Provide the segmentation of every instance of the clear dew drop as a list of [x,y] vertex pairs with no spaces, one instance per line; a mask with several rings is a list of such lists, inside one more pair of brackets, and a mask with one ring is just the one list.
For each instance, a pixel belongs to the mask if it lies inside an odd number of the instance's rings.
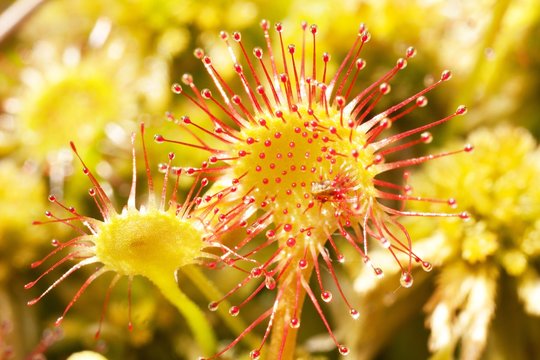
[[411,46],[412,47],[408,47],[406,51],[406,56],[407,58],[411,58],[415,56],[417,53],[416,49],[415,48]]
[[462,115],[466,114],[468,109],[467,108],[465,105],[459,105],[457,109],[456,110],[456,114],[458,115]]
[[432,142],[433,138],[432,134],[429,132],[423,132],[420,137],[422,142],[426,144],[428,144]]
[[250,359],[254,360],[258,360],[260,358],[260,354],[261,355],[259,350],[252,350],[250,353]]
[[253,278],[257,278],[259,277],[263,274],[263,270],[259,267],[256,267],[251,270],[251,275]]
[[182,76],[182,82],[187,85],[189,85],[193,83],[193,79],[192,75],[188,73],[184,73]]
[[428,100],[425,96],[421,96],[416,99],[416,105],[419,107],[424,107],[428,104]]
[[384,82],[379,85],[379,90],[381,94],[385,95],[391,92],[391,87],[388,83]]
[[444,70],[441,75],[441,81],[445,81],[449,80],[452,76],[452,72],[449,70]]
[[339,345],[338,350],[341,355],[346,356],[350,353],[350,352],[349,348],[343,345]]
[[300,320],[298,318],[294,317],[293,319],[292,317],[289,323],[289,326],[294,329],[299,328],[300,326]]
[[158,166],[158,172],[163,173],[167,173],[168,171],[168,164],[164,163],[159,163]]
[[384,273],[382,269],[378,267],[376,267],[375,269],[374,267],[374,272],[377,278],[382,278],[384,277]]
[[196,58],[201,59],[204,55],[204,51],[200,48],[196,48],[193,53]]
[[358,311],[356,309],[352,308],[350,310],[350,314],[353,319],[356,320],[358,319],[360,315]]
[[324,291],[321,293],[321,297],[324,302],[328,303],[332,301],[333,297],[332,293],[329,291]]
[[402,287],[406,288],[410,288],[413,284],[413,278],[411,274],[407,272],[403,272],[400,279],[400,283]]
[[208,309],[213,312],[217,310],[219,306],[219,303],[217,302],[210,302],[208,305]]
[[234,317],[238,315],[240,312],[240,308],[237,306],[232,306],[229,310],[229,314]]
[[270,290],[273,290],[276,286],[276,282],[274,278],[270,276],[267,276],[265,280],[265,287]]
[[365,43],[369,42],[371,38],[371,34],[367,31],[366,31],[362,34],[361,39],[361,40],[364,44]]
[[181,85],[177,83],[174,83],[171,87],[172,92],[176,94],[181,94],[183,89]]
[[426,261],[422,261],[422,267],[424,271],[429,272],[433,269],[433,267],[431,263]]

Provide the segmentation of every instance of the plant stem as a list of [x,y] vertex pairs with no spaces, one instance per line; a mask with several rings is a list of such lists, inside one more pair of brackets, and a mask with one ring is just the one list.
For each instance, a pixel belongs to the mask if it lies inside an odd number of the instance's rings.
[[[297,295],[296,279],[298,270],[297,265],[291,265],[281,277],[277,286],[283,293],[281,296],[278,307],[273,320],[271,340],[266,353],[267,353],[266,359],[275,360],[273,359],[287,360],[291,360],[295,359],[297,336],[299,328],[291,328],[289,324],[290,320],[293,315],[290,311],[296,311],[296,315],[300,320],[306,292],[301,286]],[[309,280],[313,269],[313,265],[310,261],[307,268],[302,271],[302,276]],[[293,260],[292,264],[297,264],[302,256],[299,256],[297,261]],[[282,343],[286,334],[285,344]]]
[[175,305],[180,312],[184,317],[194,336],[196,341],[206,357],[214,354],[216,349],[216,339],[213,329],[205,315],[198,306],[185,295],[179,288],[173,276],[167,276],[167,274],[157,274],[156,276],[152,276],[152,280],[170,302]]
[[[203,294],[207,300],[212,301],[222,298],[222,294],[216,287],[195,265],[189,265],[182,268],[182,271]],[[223,300],[216,311],[217,313],[223,321],[236,336],[240,335],[247,327],[244,321],[238,316],[233,318],[227,310],[232,306],[227,300]],[[251,348],[257,348],[261,341],[255,336],[251,334],[247,334],[242,340]]]

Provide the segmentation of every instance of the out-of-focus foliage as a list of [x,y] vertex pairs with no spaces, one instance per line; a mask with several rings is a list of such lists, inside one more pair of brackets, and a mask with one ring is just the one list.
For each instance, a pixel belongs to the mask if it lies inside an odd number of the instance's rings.
[[[487,338],[487,349],[514,349],[514,335],[538,333],[538,310],[530,299],[538,298],[538,270],[537,244],[540,233],[536,169],[539,154],[531,148],[540,134],[538,95],[540,87],[540,8],[535,0],[438,1],[434,0],[399,1],[305,0],[267,2],[260,0],[167,1],[141,0],[48,0],[28,14],[0,44],[0,316],[0,352],[11,346],[13,360],[44,351],[49,359],[64,358],[75,352],[90,349],[105,353],[109,359],[190,358],[196,356],[183,320],[147,283],[139,281],[133,290],[134,332],[127,331],[127,289],[122,284],[113,293],[101,340],[93,339],[108,281],[97,282],[81,299],[63,325],[63,335],[46,332],[81,281],[73,278],[72,285],[48,294],[48,301],[28,309],[24,303],[34,296],[23,291],[23,285],[34,278],[28,267],[62,230],[30,225],[44,213],[47,192],[65,196],[75,206],[96,211],[86,193],[90,184],[77,170],[67,144],[74,140],[87,162],[106,183],[105,190],[124,200],[128,195],[130,180],[130,133],[144,120],[150,133],[174,134],[175,139],[190,138],[185,131],[166,123],[166,110],[178,116],[197,112],[189,102],[179,101],[170,94],[170,84],[188,72],[205,87],[202,65],[190,54],[195,47],[204,47],[227,78],[235,74],[218,35],[220,30],[242,31],[243,39],[251,48],[262,41],[258,20],[282,21],[287,29],[298,29],[301,20],[320,25],[320,51],[329,51],[334,59],[342,58],[354,39],[359,23],[365,22],[373,36],[362,54],[376,77],[388,69],[410,44],[418,48],[418,55],[397,78],[392,95],[399,99],[433,81],[433,75],[445,68],[454,69],[454,80],[430,96],[430,106],[414,119],[425,122],[442,117],[459,102],[470,107],[468,117],[436,134],[434,145],[483,125],[491,127],[503,122],[528,128],[532,136],[511,126],[476,132],[471,141],[478,141],[475,158],[451,158],[461,162],[430,168],[416,186],[426,194],[458,197],[460,207],[472,211],[473,219],[461,230],[453,222],[413,226],[417,252],[437,266],[432,274],[418,276],[412,289],[394,289],[395,280],[357,278],[362,324],[341,324],[348,337],[358,339],[351,356],[372,357],[384,348],[379,358],[416,358],[428,355],[428,333],[423,324],[425,320],[431,329],[431,347],[441,353],[451,345],[440,346],[441,333],[454,323],[436,324],[436,311],[443,304],[455,278],[468,279],[469,290],[485,300],[486,324],[500,330]],[[174,146],[149,146],[149,155],[155,163],[166,161],[168,151],[175,151],[182,166],[197,165],[208,156]],[[324,354],[325,346],[316,336],[325,330],[316,327],[300,341],[305,349]],[[352,286],[361,265],[360,261],[340,277],[345,286]],[[207,300],[186,280],[183,289],[204,307]],[[465,183],[467,192],[455,193],[459,187],[445,182],[460,171],[456,178]],[[217,272],[216,280],[233,286],[240,280]],[[0,3],[0,11],[25,0]],[[223,340],[232,336],[226,329],[217,329]],[[428,315],[422,315],[421,307],[429,298]],[[373,79],[358,78],[359,87]]]
[[[429,164],[410,182],[413,188],[442,199],[454,196],[460,208],[469,212],[472,218],[464,224],[459,221],[444,219],[438,220],[421,218],[407,222],[407,227],[416,242],[417,253],[433,262],[435,269],[428,278],[419,271],[421,285],[409,293],[399,292],[393,297],[404,314],[419,310],[422,305],[426,315],[425,324],[430,329],[429,346],[434,359],[469,359],[509,357],[526,359],[537,356],[540,352],[535,340],[539,334],[540,309],[537,301],[540,291],[540,238],[538,229],[540,214],[540,150],[531,134],[523,128],[503,124],[492,129],[484,128],[473,131],[466,141],[475,144],[476,150],[469,156],[451,156]],[[365,300],[392,290],[383,282],[373,284],[369,279],[370,274],[364,273],[356,279],[356,288]],[[385,320],[379,309],[385,309],[385,303],[374,306],[377,310],[367,316],[366,331],[370,323]],[[411,208],[424,211],[441,211],[441,204],[425,204]],[[426,290],[427,286],[435,286],[430,295]],[[364,342],[361,334],[356,341]],[[450,149],[460,145],[448,144]]]
[[[431,329],[430,348],[438,354],[450,352],[461,342],[461,357],[468,359],[478,358],[482,352],[486,341],[490,340],[486,355],[489,359],[496,354],[523,358],[536,357],[540,352],[535,340],[538,336],[538,329],[528,328],[529,324],[540,316],[540,308],[537,301],[540,291],[540,239],[539,232],[540,206],[540,152],[534,139],[525,129],[508,126],[499,126],[491,130],[483,128],[471,133],[468,140],[476,144],[477,150],[472,156],[472,162],[465,162],[463,158],[447,158],[425,169],[425,175],[417,177],[415,185],[439,196],[450,193],[455,189],[461,189],[457,199],[461,206],[472,214],[472,219],[465,226],[457,227],[455,223],[443,223],[431,229],[431,237],[442,236],[445,241],[438,254],[433,254],[433,260],[442,265],[436,290],[426,306],[428,315],[427,323]],[[519,335],[520,340],[509,343],[494,340],[505,337],[512,338]],[[455,176],[451,178],[441,176],[444,169],[452,169]],[[505,309],[512,308],[512,316]],[[509,322],[509,318],[522,320]],[[499,320],[490,327],[492,320]],[[501,328],[501,322],[507,324]]]

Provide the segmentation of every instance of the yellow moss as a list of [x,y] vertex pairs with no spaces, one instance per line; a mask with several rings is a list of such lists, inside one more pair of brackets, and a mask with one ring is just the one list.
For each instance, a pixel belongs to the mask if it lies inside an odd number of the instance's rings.
[[[468,142],[475,144],[475,150],[470,156],[464,157],[457,156],[441,159],[426,166],[424,174],[412,178],[412,184],[415,189],[422,189],[422,193],[432,193],[441,198],[457,197],[458,207],[471,213],[474,221],[467,223],[463,232],[458,232],[446,227],[447,220],[439,228],[443,229],[449,240],[449,245],[454,247],[456,254],[460,254],[462,259],[471,263],[480,263],[492,260],[498,262],[508,273],[516,276],[522,273],[530,260],[540,254],[540,239],[537,222],[540,216],[539,195],[540,164],[534,138],[524,129],[503,125],[492,129],[480,129],[469,135]],[[416,232],[416,226],[410,226],[413,236]],[[448,171],[452,171],[453,177],[447,177]]]
[[525,234],[521,243],[520,248],[526,255],[531,256],[540,256],[540,220],[535,223],[533,228],[528,230]]
[[[20,114],[20,120],[30,131],[24,138],[27,145],[38,147],[41,153],[47,153],[66,145],[66,139],[71,139],[84,146],[93,142],[104,124],[108,121],[116,120],[121,116],[121,111],[118,101],[119,93],[113,80],[93,70],[83,69],[79,69],[65,72],[61,78],[53,80],[28,97]],[[54,128],[54,131],[47,131]]]
[[521,252],[517,250],[509,250],[504,252],[501,259],[501,263],[504,268],[509,275],[516,276],[522,275],[526,269],[528,265],[527,257]]
[[[488,337],[493,335],[490,321],[495,315],[495,306],[505,306],[508,302],[496,304],[495,292],[507,292],[506,286],[499,287],[498,276],[480,276],[471,287],[467,285],[468,279],[482,272],[496,274],[505,273],[515,278],[516,291],[528,315],[538,315],[537,297],[540,287],[535,266],[540,256],[540,208],[539,204],[540,172],[539,149],[532,135],[524,129],[505,124],[492,129],[484,128],[472,133],[466,141],[475,145],[475,151],[468,157],[452,156],[425,165],[424,173],[412,178],[412,187],[440,198],[456,197],[459,208],[468,211],[473,218],[458,229],[449,221],[443,220],[433,228],[421,220],[409,227],[413,238],[418,234],[426,234],[426,229],[437,230],[444,236],[446,245],[452,249],[451,255],[442,259],[442,268],[437,291],[426,308],[430,317],[429,324],[431,328],[431,350],[435,352],[435,358],[450,345],[454,357],[458,345],[462,357],[479,358],[486,344]],[[428,238],[424,245],[438,249],[439,244]],[[497,316],[504,316],[508,309],[503,308],[497,312]],[[424,209],[432,209],[435,205],[424,204]],[[467,306],[474,303],[474,308],[466,312]],[[457,268],[461,269],[459,274],[450,271]],[[466,309],[459,313],[454,309]],[[448,304],[453,304],[447,312]]]
[[487,258],[495,253],[499,247],[497,236],[491,232],[486,230],[485,224],[481,223],[477,223],[474,227],[467,229],[466,235],[462,244],[462,258],[471,263],[484,262]]

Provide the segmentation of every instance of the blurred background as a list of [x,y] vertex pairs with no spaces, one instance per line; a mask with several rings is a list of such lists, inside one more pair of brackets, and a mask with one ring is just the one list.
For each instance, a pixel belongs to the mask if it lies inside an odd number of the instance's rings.
[[[211,84],[193,50],[199,46],[212,55],[215,65],[234,88],[241,89],[218,31],[241,31],[248,49],[263,45],[264,39],[259,24],[261,18],[284,23],[286,41],[300,45],[302,20],[319,25],[318,50],[330,52],[334,70],[353,43],[359,24],[366,23],[373,37],[362,54],[368,65],[357,86],[365,86],[389,69],[411,44],[419,53],[396,78],[388,106],[432,83],[444,68],[453,70],[453,80],[431,94],[429,106],[409,121],[430,122],[451,114],[459,103],[468,105],[468,114],[434,131],[433,149],[460,142],[480,128],[486,144],[510,140],[509,144],[486,153],[494,158],[488,169],[499,166],[500,156],[507,155],[521,164],[509,181],[513,184],[522,179],[516,194],[502,193],[501,200],[476,215],[485,217],[484,225],[497,237],[500,221],[490,217],[495,206],[513,207],[503,200],[539,187],[534,169],[540,169],[536,142],[540,135],[540,7],[537,0],[417,0],[404,2],[396,0],[296,0],[290,1],[226,0],[0,0],[0,359],[63,359],[80,350],[95,350],[110,359],[192,359],[198,356],[182,318],[145,279],[136,279],[133,291],[133,332],[127,331],[127,286],[123,282],[113,291],[101,339],[93,340],[108,282],[96,281],[71,311],[60,330],[52,325],[84,280],[84,273],[71,277],[32,308],[25,305],[68,268],[58,269],[32,291],[22,287],[40,274],[29,265],[50,252],[52,239],[69,239],[67,226],[31,226],[33,220],[43,220],[50,192],[84,214],[98,214],[88,195],[89,184],[68,146],[73,140],[90,168],[95,169],[106,190],[114,196],[119,207],[125,203],[130,185],[130,135],[143,120],[150,134],[159,133],[178,140],[187,135],[165,119],[167,110],[179,115],[197,113],[191,104],[173,95],[169,87],[190,72],[201,89]],[[410,293],[395,292],[398,282],[362,287],[362,264],[353,262],[342,271],[343,285],[356,294],[350,297],[370,314],[359,324],[341,320],[343,304],[332,304],[330,319],[353,350],[352,358],[417,359],[434,356],[453,358],[448,347],[427,347],[436,335],[429,317],[440,295],[440,270],[434,270]],[[525,250],[528,267],[516,275],[497,249],[480,259],[459,255],[440,258],[441,267],[461,261],[468,267],[487,262],[511,278],[533,272],[530,292],[522,296],[519,287],[508,307],[524,318],[513,326],[539,339],[538,309],[527,311],[527,298],[540,302],[539,268],[539,233],[537,197],[526,197],[531,204],[523,221],[523,212],[505,213],[508,233],[529,234],[532,250]],[[323,325],[305,326],[299,342],[302,359],[332,359],[338,356],[326,340]],[[180,165],[198,165],[207,155],[168,145],[149,144],[149,156],[154,165],[167,160],[167,152],[175,150]],[[462,165],[450,163],[437,170],[441,181],[454,174],[469,178]],[[207,301],[186,281],[182,288],[205,309]],[[469,188],[465,204],[472,209],[477,198],[476,183],[465,182]],[[229,275],[211,274],[228,290],[239,280]],[[534,345],[529,342],[508,348],[526,358]],[[429,238],[425,225],[412,225],[412,237]],[[452,349],[465,348],[455,330],[449,336]],[[504,351],[497,349],[472,356],[489,358]],[[225,345],[232,336],[225,328],[218,331]],[[500,239],[500,249],[513,241],[510,235]],[[505,287],[499,287],[492,291],[492,303]],[[449,197],[448,190],[433,189],[438,196]],[[528,144],[524,151],[511,154],[524,141]],[[494,135],[489,132],[502,124],[508,127]],[[247,358],[241,347],[233,358]],[[496,336],[487,335],[487,350]],[[498,318],[494,309],[487,319]],[[510,136],[519,127],[520,136]]]

